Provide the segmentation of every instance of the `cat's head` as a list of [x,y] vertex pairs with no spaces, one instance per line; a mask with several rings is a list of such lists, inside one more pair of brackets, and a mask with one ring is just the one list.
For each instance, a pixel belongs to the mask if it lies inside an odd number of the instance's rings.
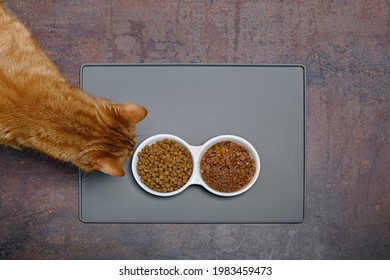
[[78,166],[85,171],[89,172],[94,170],[98,170],[104,173],[114,176],[123,176],[125,173],[122,165],[129,157],[134,150],[136,134],[135,129],[135,125],[145,118],[147,114],[147,110],[143,107],[135,104],[125,103],[127,104],[117,104],[108,102],[97,111],[95,120],[93,125],[94,129],[91,133],[89,141],[85,146],[79,158],[79,162]]

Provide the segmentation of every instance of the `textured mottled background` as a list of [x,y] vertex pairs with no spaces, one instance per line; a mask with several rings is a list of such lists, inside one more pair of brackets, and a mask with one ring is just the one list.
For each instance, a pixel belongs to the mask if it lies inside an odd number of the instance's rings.
[[268,63],[301,63],[307,66],[307,190],[306,219],[303,224],[285,225],[195,225],[82,224],[78,219],[78,175],[76,169],[32,152],[20,152],[0,147],[0,259],[154,259],[351,259],[390,259],[390,37],[389,32],[390,4],[387,0],[240,1],[203,1],[195,0],[171,1],[79,0],[48,1],[3,0],[8,9],[28,26],[42,46],[72,84],[79,85],[79,67],[84,63],[115,62],[122,63],[244,63],[251,64]]

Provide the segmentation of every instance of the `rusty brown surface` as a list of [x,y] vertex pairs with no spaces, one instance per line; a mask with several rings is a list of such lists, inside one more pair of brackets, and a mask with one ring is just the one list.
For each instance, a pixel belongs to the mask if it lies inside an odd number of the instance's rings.
[[84,63],[110,62],[115,63],[184,63],[303,63],[307,68],[307,182],[306,221],[301,225],[169,225],[83,224],[78,220],[78,175],[76,169],[35,153],[0,148],[0,259],[217,259],[390,259],[390,67],[389,2],[384,0],[286,1],[102,1],[39,1],[5,0],[5,6],[32,30],[36,38],[72,84],[79,85],[79,67]]

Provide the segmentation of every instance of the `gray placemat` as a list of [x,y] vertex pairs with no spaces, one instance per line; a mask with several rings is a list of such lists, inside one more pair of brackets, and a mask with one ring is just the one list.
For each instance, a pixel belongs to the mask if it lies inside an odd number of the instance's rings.
[[119,102],[128,102],[141,104],[149,110],[148,117],[137,126],[139,143],[150,136],[161,133],[173,134],[182,138],[192,145],[200,145],[216,135],[231,134],[240,136],[252,143],[260,155],[261,165],[260,175],[255,185],[247,192],[239,196],[227,198],[213,195],[199,186],[192,186],[177,196],[163,198],[154,196],[142,190],[135,181],[130,171],[130,161],[125,164],[126,175],[120,179],[99,173],[88,175],[80,174],[80,219],[85,222],[162,223],[298,223],[303,221],[304,215],[305,181],[305,68],[300,65],[199,65],[183,64],[175,65],[122,64],[118,65],[84,65],[81,69],[81,88],[97,96],[109,98]]

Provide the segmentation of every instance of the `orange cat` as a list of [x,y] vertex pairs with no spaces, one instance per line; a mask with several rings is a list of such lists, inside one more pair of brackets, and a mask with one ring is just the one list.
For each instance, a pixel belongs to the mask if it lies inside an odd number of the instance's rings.
[[116,104],[109,100],[94,97],[68,84],[54,64],[50,61],[25,27],[6,12],[0,0],[0,145],[10,146],[17,149],[26,148],[37,150],[62,161],[69,162],[87,172],[97,170],[115,176],[124,176],[124,171],[122,165],[129,157],[134,148],[135,140],[135,130],[134,125],[146,117],[147,111],[141,106],[133,104]]

